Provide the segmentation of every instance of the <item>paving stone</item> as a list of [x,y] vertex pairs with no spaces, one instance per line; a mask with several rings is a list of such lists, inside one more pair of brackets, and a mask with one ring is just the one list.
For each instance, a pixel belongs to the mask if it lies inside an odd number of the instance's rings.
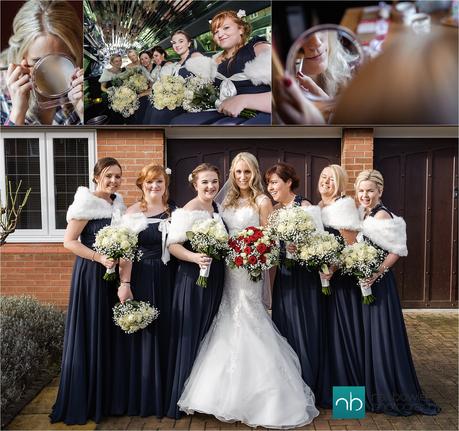
[[14,418],[13,420],[6,429],[9,430],[96,430],[96,424],[92,421],[91,421],[84,425],[74,425],[68,426],[61,422],[50,424],[49,418],[47,414],[35,414],[25,415],[21,414]]
[[54,404],[56,399],[57,393],[57,387],[53,387],[47,386],[41,390],[39,394],[26,406],[22,409],[21,414],[42,414],[49,415]]

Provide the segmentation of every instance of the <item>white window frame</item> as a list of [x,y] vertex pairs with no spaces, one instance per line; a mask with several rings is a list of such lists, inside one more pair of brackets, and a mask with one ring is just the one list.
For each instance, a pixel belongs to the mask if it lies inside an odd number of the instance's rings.
[[[88,141],[88,178],[91,178],[92,172],[92,166],[94,166],[96,157],[96,146],[95,131],[82,131],[66,130],[63,127],[61,130],[13,131],[9,131],[2,130],[2,144],[0,147],[0,178],[5,178],[6,172],[4,139],[13,138],[39,139],[40,185],[42,229],[18,229],[12,234],[8,236],[7,242],[14,243],[63,242],[65,229],[56,229],[55,221],[54,171],[53,148],[53,139],[58,138],[86,138]],[[0,195],[3,203],[6,202],[6,191],[2,183],[0,186]],[[88,181],[91,189],[93,187],[92,182]]]

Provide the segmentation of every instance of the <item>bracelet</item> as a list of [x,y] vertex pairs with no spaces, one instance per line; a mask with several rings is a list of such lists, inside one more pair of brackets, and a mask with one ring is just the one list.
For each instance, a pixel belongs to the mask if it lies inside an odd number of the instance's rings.
[[130,281],[121,281],[121,284],[130,284]]
[[96,255],[96,251],[94,251],[92,257],[91,256],[91,261],[94,261],[95,255]]
[[389,267],[385,266],[386,265],[381,265],[382,270],[380,276],[381,277],[386,273],[389,271]]

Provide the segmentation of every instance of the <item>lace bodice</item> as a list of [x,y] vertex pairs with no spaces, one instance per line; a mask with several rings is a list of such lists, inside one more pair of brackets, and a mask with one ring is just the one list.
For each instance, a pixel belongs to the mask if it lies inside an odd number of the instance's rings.
[[245,228],[249,226],[259,226],[260,222],[258,210],[251,206],[243,206],[245,207],[233,208],[226,208],[220,213],[228,229],[230,235],[233,235]]

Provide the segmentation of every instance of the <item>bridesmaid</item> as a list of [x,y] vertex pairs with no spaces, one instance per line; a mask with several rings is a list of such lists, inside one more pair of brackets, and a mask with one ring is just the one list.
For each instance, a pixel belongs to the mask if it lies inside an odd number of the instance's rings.
[[140,67],[141,65],[137,51],[135,48],[131,48],[127,50],[127,56],[131,62],[126,65],[126,68]]
[[355,184],[356,196],[363,210],[364,218],[359,239],[365,239],[386,252],[386,257],[376,274],[367,280],[367,286],[372,286],[372,292],[376,297],[376,301],[370,305],[362,305],[365,336],[365,379],[367,407],[370,411],[392,415],[406,416],[418,413],[428,415],[437,415],[441,410],[434,402],[423,395],[417,377],[412,358],[394,275],[391,269],[400,256],[407,256],[406,237],[406,225],[403,219],[392,214],[381,201],[384,183],[381,173],[376,170],[365,170],[358,175]]
[[112,318],[112,308],[116,301],[116,290],[112,284],[103,280],[103,276],[107,268],[112,268],[116,265],[115,261],[91,249],[97,232],[111,223],[112,214],[124,211],[123,199],[116,193],[121,183],[122,170],[118,161],[108,157],[99,160],[95,165],[93,180],[97,185],[94,194],[85,187],[78,187],[74,201],[67,211],[67,227],[64,238],[64,246],[77,256],[73,270],[65,333],[60,383],[56,402],[50,416],[52,422],[62,421],[67,424],[85,424],[89,419],[99,422],[103,416],[110,415],[112,397],[111,356],[114,333]]
[[[317,404],[321,403],[319,372],[320,368],[324,366],[325,341],[325,299],[321,292],[321,285],[318,271],[311,272],[307,268],[297,265],[288,269],[285,264],[285,247],[282,243],[280,264],[277,270],[274,283],[272,306],[272,319],[282,335],[286,338],[297,354],[300,360],[303,380],[314,392]],[[268,191],[276,202],[275,209],[301,206],[313,219],[318,230],[323,230],[320,207],[311,205],[310,201],[293,192],[299,185],[299,179],[293,167],[285,163],[277,163],[266,171],[265,176]]]
[[164,415],[164,402],[165,380],[167,372],[167,360],[174,266],[169,260],[169,255],[166,245],[166,238],[168,219],[173,208],[168,202],[169,176],[163,167],[151,163],[142,169],[136,181],[136,185],[143,192],[140,201],[129,207],[124,218],[127,225],[138,231],[141,224],[144,229],[139,234],[138,245],[143,254],[139,262],[120,261],[120,286],[118,290],[118,296],[121,302],[131,299],[148,302],[160,310],[160,317],[145,329],[133,334],[125,334],[117,327],[118,342],[116,360],[118,368],[123,368],[114,379],[117,383],[115,390],[118,402],[116,414],[124,414],[143,417],[153,415],[160,417]]
[[[172,304],[169,358],[170,366],[168,374],[167,386],[169,394],[167,412],[167,416],[174,418],[180,418],[183,413],[179,411],[177,403],[182,393],[184,384],[190,373],[201,341],[207,332],[219,307],[222,295],[224,276],[224,261],[211,260],[207,255],[191,251],[189,243],[186,238],[186,232],[192,229],[194,223],[200,220],[212,218],[221,221],[216,204],[213,200],[219,189],[219,172],[217,167],[204,163],[195,168],[191,174],[189,180],[197,193],[196,197],[186,204],[183,209],[178,209],[172,214],[170,230],[168,241],[170,253],[179,259]],[[199,274],[199,268],[207,267],[211,262],[211,267],[207,288],[202,288],[196,284]]]
[[[342,274],[339,270],[334,272],[332,267],[330,275],[321,274],[323,278],[330,279],[331,296],[326,298],[327,306],[327,336],[328,350],[327,355],[329,362],[327,366],[328,372],[324,373],[321,385],[324,391],[322,403],[325,407],[331,403],[332,386],[364,386],[364,342],[361,294],[355,277]],[[332,164],[324,168],[321,173],[318,184],[318,189],[321,196],[320,206],[325,230],[335,235],[347,244],[355,243],[357,232],[360,227],[360,222],[357,208],[353,199],[344,195],[348,176],[341,166]]]
[[[189,34],[183,30],[178,30],[173,33],[171,40],[172,47],[175,52],[181,58],[175,63],[164,64],[161,69],[160,75],[168,75],[179,76],[186,78],[192,74],[186,67],[186,62],[192,58],[202,57],[204,56],[192,47],[193,40]],[[181,107],[170,110],[166,108],[160,110],[155,108],[151,103],[147,109],[146,113],[144,117],[143,124],[169,124],[174,117],[185,112]]]

